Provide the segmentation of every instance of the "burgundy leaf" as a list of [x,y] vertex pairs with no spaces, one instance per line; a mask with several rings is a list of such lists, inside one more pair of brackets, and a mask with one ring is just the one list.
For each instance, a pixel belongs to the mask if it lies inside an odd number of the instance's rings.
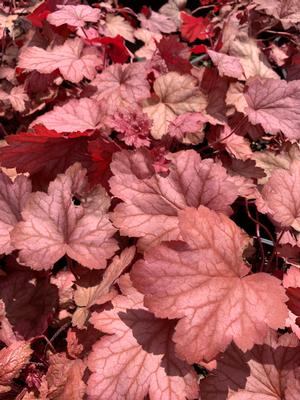
[[43,334],[46,330],[49,322],[53,316],[58,304],[58,292],[57,287],[50,283],[48,278],[42,275],[37,274],[28,270],[22,271],[17,271],[13,270],[5,277],[1,277],[0,288],[1,298],[5,305],[7,318],[15,333],[21,338],[28,339]]

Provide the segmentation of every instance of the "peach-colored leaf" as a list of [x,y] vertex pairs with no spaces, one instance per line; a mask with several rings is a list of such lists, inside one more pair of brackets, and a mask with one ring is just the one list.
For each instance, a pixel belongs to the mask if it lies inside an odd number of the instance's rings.
[[234,133],[232,133],[232,129],[227,125],[225,125],[221,132],[220,138],[225,145],[227,151],[235,157],[242,160],[245,160],[252,157],[253,153],[251,149],[249,141],[245,138]]
[[239,32],[235,37],[234,40],[230,41],[229,46],[229,55],[233,57],[239,61],[243,69],[245,78],[248,79],[256,76],[262,78],[268,78],[279,79],[279,77],[275,71],[274,72],[265,55],[259,48],[256,41],[243,32]]
[[271,331],[267,336],[263,344],[254,346],[253,348],[245,353],[241,352],[236,346],[232,345],[228,349],[218,360],[217,368],[211,372],[209,376],[201,381],[201,400],[208,400],[280,400],[284,399],[291,400],[297,400],[299,393],[300,351],[298,339],[292,334],[286,334],[280,337],[276,333]]
[[134,30],[133,28],[128,21],[126,21],[123,17],[119,15],[107,14],[105,23],[104,28],[105,35],[110,37],[114,37],[118,35],[122,36],[124,39],[134,43],[135,42],[134,35]]
[[90,399],[113,400],[130,399],[143,400],[148,393],[150,400],[175,400],[188,399],[192,400],[197,397],[198,387],[195,374],[185,362],[177,358],[174,351],[174,345],[171,339],[175,322],[164,319],[158,319],[142,306],[143,296],[132,288],[127,274],[120,279],[120,284],[123,294],[113,300],[113,310],[92,314],[91,322],[97,329],[108,334],[95,344],[88,358],[88,368],[92,373],[88,381],[88,394]]
[[6,392],[10,391],[10,385],[13,379],[18,377],[22,369],[26,364],[28,362],[33,351],[32,350],[29,343],[22,341],[18,341],[13,343],[7,347],[0,350],[0,393]]
[[190,363],[212,360],[220,351],[225,350],[232,340],[244,351],[249,349],[256,343],[261,345],[270,327],[276,329],[284,326],[288,311],[285,303],[286,297],[278,279],[265,273],[249,274],[249,268],[243,261],[243,250],[249,243],[249,238],[240,228],[225,215],[201,206],[197,209],[189,208],[179,213],[181,235],[187,244],[172,243],[159,246],[146,253],[144,261],[139,261],[134,265],[131,275],[135,287],[145,294],[145,306],[159,318],[180,318],[173,339],[176,344],[176,352]]
[[293,161],[288,170],[284,169],[276,169],[272,174],[270,178],[263,188],[262,195],[268,207],[272,212],[273,218],[284,227],[292,227],[300,233],[300,188],[298,183],[300,178],[300,161],[298,160]]
[[190,75],[186,74],[182,75],[176,72],[170,72],[157,78],[154,83],[153,89],[158,98],[159,101],[154,101],[154,105],[150,99],[147,104],[145,104],[144,110],[153,121],[153,127],[151,131],[152,135],[155,139],[160,139],[167,133],[168,125],[179,115],[188,112],[199,112],[205,109],[206,103],[205,97],[199,90],[196,79]]
[[99,285],[86,287],[77,285],[74,295],[74,301],[78,308],[73,315],[72,321],[74,325],[83,330],[84,324],[89,314],[89,308],[96,304],[102,304],[112,299],[116,294],[110,289],[114,283],[131,262],[135,254],[135,246],[123,250],[120,256],[115,256],[110,264],[105,271],[101,282]]
[[113,222],[120,230],[121,234],[126,235],[140,237],[139,246],[145,248],[165,240],[178,240],[181,236],[178,227],[178,212],[190,206],[197,207],[201,204],[215,210],[230,214],[231,210],[230,206],[237,197],[237,188],[231,181],[224,168],[210,160],[201,160],[200,156],[193,150],[178,152],[167,157],[171,160],[169,176],[165,177],[152,173],[143,175],[138,169],[149,163],[149,156],[141,151],[136,153],[125,151],[116,154],[111,166],[114,175],[110,180],[111,192],[125,202],[117,205],[112,215]]
[[78,195],[78,187],[84,186],[86,170],[81,168],[80,164],[75,164],[63,174],[58,175],[56,179],[49,184],[48,193],[40,192],[33,193],[29,199],[25,208],[22,213],[23,221],[18,223],[11,234],[13,244],[19,251],[19,261],[37,270],[48,269],[66,253],[72,258],[88,268],[105,268],[107,259],[111,257],[118,248],[116,242],[112,237],[115,231],[106,214],[110,202],[105,190],[100,186],[96,187],[91,193],[82,194],[81,205],[76,206],[72,201],[73,195]]
[[153,55],[157,50],[157,43],[161,40],[163,36],[159,33],[154,33],[147,30],[145,29],[139,28],[134,31],[134,36],[141,41],[144,42],[144,46],[143,46],[136,51],[135,54],[138,57],[145,58],[149,60],[151,59]]
[[52,400],[82,400],[84,397],[86,386],[83,380],[83,377],[86,367],[83,361],[79,359],[73,360],[68,359],[65,353],[58,353],[50,356],[50,365],[46,375],[46,379],[48,384],[48,390],[47,399]]
[[284,169],[289,170],[291,163],[295,160],[300,160],[300,149],[297,143],[296,143],[283,150],[281,153],[275,153],[271,151],[259,152],[254,153],[252,157],[255,161],[257,166],[263,169],[267,176],[267,178],[261,183],[265,183],[272,174],[276,169]]

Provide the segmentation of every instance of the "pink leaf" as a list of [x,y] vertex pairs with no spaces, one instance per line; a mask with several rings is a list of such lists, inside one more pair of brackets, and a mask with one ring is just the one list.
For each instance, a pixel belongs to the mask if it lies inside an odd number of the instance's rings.
[[12,105],[13,109],[17,111],[22,112],[25,110],[25,102],[29,100],[29,98],[25,90],[24,86],[20,85],[13,88],[12,89],[9,96],[9,99]]
[[177,26],[176,24],[169,16],[150,10],[150,14],[148,18],[143,14],[139,14],[139,19],[141,22],[141,27],[145,29],[147,29],[151,32],[156,33],[171,33],[176,31],[177,30]]
[[12,243],[20,250],[19,257],[21,263],[28,265],[37,270],[48,269],[66,253],[72,258],[88,268],[105,268],[107,259],[112,256],[118,247],[115,241],[112,237],[115,231],[108,218],[106,212],[110,203],[109,199],[104,189],[100,186],[96,187],[92,193],[83,194],[82,204],[77,206],[72,203],[72,196],[78,194],[78,190],[74,186],[76,182],[76,174],[84,175],[87,171],[82,169],[79,164],[75,164],[64,173],[60,175],[49,185],[48,194],[41,192],[36,192],[32,194],[25,208],[22,213],[23,221],[19,222],[12,232]]
[[296,368],[291,371],[290,372],[287,377],[287,384],[285,390],[285,394],[287,399],[290,400],[297,400],[300,390],[300,368]]
[[186,5],[187,0],[169,0],[161,7],[160,7],[159,11],[170,18],[175,22],[178,27],[180,26],[180,10],[184,8]]
[[111,192],[125,202],[117,205],[112,216],[114,224],[119,228],[122,235],[141,237],[139,244],[143,248],[165,240],[175,240],[181,238],[178,226],[178,212],[190,206],[197,207],[202,204],[210,208],[228,213],[231,211],[230,204],[237,198],[237,189],[228,176],[225,169],[211,160],[201,160],[199,155],[193,149],[176,153],[167,157],[171,160],[170,173],[166,178],[158,175],[140,173],[138,169],[146,167],[142,164],[149,164],[149,155],[142,153],[123,152],[117,153],[111,165],[114,176],[110,180]]
[[118,107],[131,105],[149,97],[150,93],[149,89],[149,85],[146,79],[147,71],[139,62],[138,64],[129,64],[125,65],[117,64],[112,65],[107,68],[93,80],[91,84],[97,87],[97,93],[93,96],[98,100],[104,99],[109,112],[113,113]]
[[13,246],[11,245],[10,232],[21,218],[21,212],[25,205],[31,191],[31,182],[24,176],[18,176],[13,183],[4,173],[0,173],[0,253],[4,253],[9,254],[13,250]]
[[270,47],[270,54],[269,52],[270,59],[280,67],[284,67],[285,63],[288,61],[289,57],[288,50],[287,52],[288,47],[282,46],[277,46],[276,44],[272,43]]
[[300,288],[300,269],[296,267],[291,267],[284,276],[283,283],[284,287],[287,288],[291,287],[296,288]]
[[72,99],[62,106],[55,106],[53,110],[45,113],[36,119],[31,123],[31,127],[40,123],[50,130],[54,130],[57,132],[84,132],[88,130],[95,130],[102,126],[103,113],[99,104],[94,100],[87,98],[82,98],[80,99]]
[[201,113],[186,113],[180,115],[173,121],[169,125],[168,129],[168,133],[171,137],[175,137],[177,140],[181,141],[189,134],[195,133],[199,133],[200,137],[205,135],[202,132],[206,119]]
[[300,5],[298,0],[273,0],[272,3],[268,0],[255,0],[254,3],[258,5],[257,9],[265,10],[266,14],[270,15],[280,21],[285,29],[287,29],[300,22]]
[[96,67],[101,65],[101,60],[95,48],[89,47],[84,48],[84,43],[79,37],[74,39],[67,39],[63,45],[59,45],[47,50],[37,47],[27,47],[20,53],[18,67],[27,69],[28,70],[35,70],[41,73],[48,74],[58,69],[64,78],[74,83],[80,82],[84,77],[91,80],[96,76]]
[[88,394],[90,398],[107,400],[128,399],[143,400],[148,393],[151,400],[174,400],[186,398],[192,400],[197,397],[198,387],[195,374],[187,364],[176,357],[171,337],[173,332],[174,322],[172,321],[158,319],[142,306],[142,295],[133,289],[127,275],[123,276],[120,281],[123,294],[112,300],[113,310],[93,314],[91,321],[96,328],[108,334],[94,345],[91,353],[88,358],[88,367],[92,373],[88,382]]
[[243,353],[234,345],[230,346],[224,355],[219,358],[217,369],[213,371],[208,377],[201,381],[201,399],[206,400],[224,400],[228,399],[239,400],[280,400],[284,398],[288,400],[296,400],[299,394],[299,376],[298,379],[298,388],[296,387],[295,374],[299,374],[300,364],[300,355],[299,342],[293,334],[286,334],[280,337],[274,332],[270,332],[266,338],[263,344],[254,346],[250,351]]
[[243,69],[240,62],[238,58],[210,50],[208,50],[208,54],[215,65],[217,66],[220,76],[225,76],[232,77],[238,79],[242,79],[243,77]]
[[300,139],[300,115],[299,111],[300,107],[300,81],[295,81],[287,82],[283,80],[267,79],[254,79],[249,82],[245,96],[248,106],[246,113],[251,123],[256,124],[261,124],[265,131],[275,134],[281,131],[285,134],[288,139]]
[[100,10],[86,5],[57,5],[58,10],[52,13],[48,14],[47,19],[48,22],[53,25],[58,26],[65,24],[76,27],[84,27],[86,22],[97,22],[100,17]]
[[208,361],[215,357],[219,351],[224,351],[232,340],[244,351],[249,349],[256,343],[261,345],[270,327],[276,329],[284,326],[287,315],[286,298],[279,280],[265,273],[249,274],[249,270],[242,258],[243,249],[249,244],[249,239],[237,225],[224,215],[200,206],[198,210],[189,208],[181,212],[179,217],[181,234],[189,246],[179,244],[161,245],[146,253],[145,260],[136,263],[132,271],[133,284],[145,295],[145,305],[159,318],[179,318],[174,337],[178,354],[189,362],[200,362],[204,359]]
[[284,227],[292,227],[298,231],[300,231],[300,188],[298,184],[300,177],[300,160],[295,160],[290,166],[288,170],[284,169],[275,169],[270,178],[264,187],[262,193],[263,197],[266,202],[268,207],[272,212],[273,218]]
[[4,101],[6,100],[10,102],[14,110],[19,112],[23,112],[25,109],[25,102],[29,100],[29,98],[27,94],[24,90],[24,86],[20,85],[20,86],[13,87],[9,94],[1,90],[0,91],[0,100]]
[[127,146],[133,146],[137,148],[144,146],[148,147],[150,144],[149,134],[152,123],[148,117],[147,114],[143,113],[142,109],[138,107],[133,107],[129,108],[121,108],[116,112],[111,116],[113,117],[107,119],[107,124],[112,128],[120,133],[119,138],[124,141]]

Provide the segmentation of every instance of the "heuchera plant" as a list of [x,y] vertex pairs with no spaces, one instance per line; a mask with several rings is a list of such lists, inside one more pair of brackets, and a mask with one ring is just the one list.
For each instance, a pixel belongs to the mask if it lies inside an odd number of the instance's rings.
[[300,400],[300,0],[169,0],[159,1],[1,0],[0,5],[0,258],[0,398],[6,400]]

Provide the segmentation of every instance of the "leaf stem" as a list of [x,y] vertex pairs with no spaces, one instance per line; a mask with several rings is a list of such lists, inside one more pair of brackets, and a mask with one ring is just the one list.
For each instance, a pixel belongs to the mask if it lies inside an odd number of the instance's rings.
[[40,339],[44,339],[45,340],[47,344],[46,345],[46,349],[49,346],[54,354],[55,352],[56,354],[56,351],[50,340],[44,335],[40,335],[38,336],[37,336],[29,340],[30,343],[34,343],[36,341]]
[[[245,204],[247,216],[257,225],[257,224],[262,228],[263,228],[271,240],[273,243],[274,241],[273,237],[272,235],[267,227],[258,220],[252,216],[250,212],[249,207],[248,199],[245,199]],[[260,271],[261,273],[262,269],[260,269]],[[261,268],[262,264],[261,264],[260,268]],[[260,239],[260,236],[259,237]]]
[[191,12],[192,15],[196,13],[196,12],[204,9],[213,8],[216,6],[212,4],[213,5],[207,5],[201,6],[197,8]]
[[51,346],[51,348],[54,348],[52,344],[53,341],[67,328],[71,325],[71,321],[68,321],[60,327],[51,338],[50,341],[48,338],[47,343],[45,347],[44,352],[45,354],[48,347],[49,346]]
[[[265,254],[261,239],[260,234],[260,224],[258,223],[256,223],[256,231],[257,239],[258,241],[261,254],[261,262],[259,271],[262,272],[264,268],[265,262]],[[259,221],[259,219],[257,209],[256,210],[256,220]]]
[[277,248],[279,243],[285,231],[285,229],[283,229],[277,238],[274,246],[273,249],[271,256],[268,263],[268,271],[271,267],[271,264],[275,256],[276,256],[276,269],[278,265]]

